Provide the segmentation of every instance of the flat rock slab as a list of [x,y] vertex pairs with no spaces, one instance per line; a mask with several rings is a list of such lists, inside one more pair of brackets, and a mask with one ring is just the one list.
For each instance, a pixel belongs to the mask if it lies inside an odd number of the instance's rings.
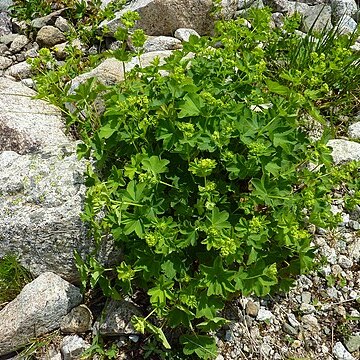
[[81,302],[82,296],[79,289],[64,280],[60,277],[52,273],[48,272],[43,274],[24,287],[20,294],[2,310],[0,312],[0,356],[7,354],[22,347],[30,340],[37,337],[59,328],[61,320],[70,310]]
[[85,227],[80,218],[84,203],[85,187],[83,183],[83,175],[85,171],[85,163],[76,158],[76,143],[65,135],[63,119],[59,110],[45,101],[33,99],[35,92],[23,85],[0,77],[0,258],[9,252],[19,256],[20,261],[35,277],[48,270],[60,275],[69,281],[77,281],[79,277],[74,261],[73,253],[76,248],[82,256],[88,253],[91,243],[86,237]]

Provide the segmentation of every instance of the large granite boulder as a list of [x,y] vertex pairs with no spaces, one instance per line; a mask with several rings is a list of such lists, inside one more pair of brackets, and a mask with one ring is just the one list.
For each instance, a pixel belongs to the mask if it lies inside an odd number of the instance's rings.
[[83,175],[85,171],[85,163],[76,158],[76,143],[64,134],[64,123],[60,110],[44,101],[31,98],[37,93],[21,84],[4,78],[0,78],[0,258],[10,252],[19,255],[20,262],[36,276],[46,271],[50,271],[59,274],[69,281],[76,281],[79,277],[74,261],[73,253],[76,248],[83,255],[89,252],[91,242],[86,236],[86,229],[80,218],[83,205],[85,190],[83,183]]
[[[114,19],[102,21],[99,28],[103,31],[105,27],[109,34],[113,35],[121,25],[121,18],[124,13],[128,11],[135,11],[139,13],[140,18],[135,26],[144,30],[147,35],[158,35],[171,36],[179,28],[190,28],[196,30],[200,35],[204,35],[212,33],[214,26],[214,17],[211,15],[213,7],[213,0],[134,0],[120,11],[116,13]],[[237,7],[237,0],[222,0],[223,13],[225,17],[229,18],[235,15]]]
[[43,274],[30,283],[26,285],[17,297],[0,311],[0,356],[10,353],[24,346],[31,340],[42,335],[59,328],[62,320],[69,312],[71,309],[80,304],[82,297],[79,289],[64,280],[55,274],[48,272]]
[[13,0],[1,0],[0,3],[0,11],[8,11],[10,6],[14,5],[13,4]]

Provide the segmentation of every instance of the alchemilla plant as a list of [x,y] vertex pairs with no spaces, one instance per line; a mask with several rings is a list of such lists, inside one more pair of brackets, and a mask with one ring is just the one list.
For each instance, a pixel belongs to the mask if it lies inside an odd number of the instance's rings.
[[[311,36],[301,39],[296,33],[298,18],[287,19],[282,29],[273,29],[270,24],[270,12],[266,9],[251,9],[246,18],[217,23],[215,36],[207,39],[192,36],[182,51],[177,51],[162,64],[158,60],[145,69],[137,67],[127,75],[125,81],[112,87],[101,87],[106,110],[95,122],[92,116],[84,120],[83,105],[89,106],[94,99],[94,81],[81,85],[77,93],[64,100],[79,106],[69,122],[75,127],[85,142],[78,148],[81,156],[91,156],[95,160],[94,167],[89,167],[87,200],[83,218],[89,223],[92,235],[98,244],[110,237],[121,251],[123,260],[112,268],[104,268],[93,256],[85,262],[77,257],[84,286],[100,286],[106,295],[117,298],[143,290],[148,299],[149,310],[145,317],[134,317],[133,325],[140,333],[152,333],[163,347],[164,356],[181,345],[184,356],[212,359],[216,357],[216,343],[211,334],[228,321],[220,315],[225,302],[241,294],[263,296],[271,292],[288,290],[296,276],[311,269],[314,257],[311,228],[335,226],[340,219],[330,211],[333,189],[340,184],[344,188],[350,187],[354,196],[347,200],[350,207],[360,202],[359,182],[346,183],[358,168],[352,163],[345,170],[334,166],[326,142],[338,129],[335,114],[346,114],[359,108],[356,98],[359,94],[360,73],[358,60],[349,49],[353,38],[327,33],[314,40]],[[308,118],[324,125],[323,134],[319,140],[312,140],[306,130]],[[125,26],[117,35],[124,44],[130,30]],[[128,60],[123,46],[115,55],[122,61]],[[137,34],[139,46],[143,34]]]

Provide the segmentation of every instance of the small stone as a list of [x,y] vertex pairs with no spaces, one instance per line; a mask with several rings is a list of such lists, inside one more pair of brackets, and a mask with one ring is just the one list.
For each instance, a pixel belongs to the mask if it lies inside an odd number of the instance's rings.
[[331,247],[327,246],[323,248],[322,251],[324,255],[327,259],[328,263],[333,264],[335,264],[337,261],[337,256],[336,252],[334,248],[329,248]]
[[233,332],[230,330],[226,330],[225,334],[224,339],[226,342],[230,342],[232,341],[234,337],[233,336]]
[[132,342],[137,343],[139,340],[139,336],[134,334],[130,335],[129,334],[129,338]]
[[271,355],[272,349],[270,345],[268,344],[262,344],[260,349],[263,354],[264,355],[268,357]]
[[173,36],[181,41],[185,41],[185,42],[189,41],[190,36],[193,35],[197,37],[201,37],[200,36],[195,30],[186,28],[180,28],[176,30]]
[[22,83],[26,86],[32,89],[35,89],[36,86],[34,80],[30,78],[24,78],[26,79],[22,79],[21,82]]
[[360,335],[352,335],[348,338],[349,339],[345,341],[345,345],[348,351],[352,353],[360,349]]
[[343,270],[342,269],[340,266],[341,265],[336,264],[332,266],[331,271],[335,276],[336,276],[340,275]]
[[19,80],[31,77],[31,65],[29,64],[25,61],[13,65],[7,69],[7,74]]
[[0,36],[0,43],[2,43],[6,45],[10,45],[13,41],[18,35],[16,34],[8,34]]
[[21,51],[29,42],[29,39],[24,35],[17,35],[10,45],[10,51],[13,53],[17,53]]
[[257,315],[256,319],[259,321],[271,321],[274,317],[274,316],[271,312],[271,311],[261,308],[260,308]]
[[0,56],[0,70],[4,70],[8,68],[12,65],[12,60],[6,57],[2,56]]
[[326,288],[326,292],[329,297],[333,299],[337,299],[338,297],[338,291],[335,287],[331,287],[327,289]]
[[295,328],[299,328],[300,326],[300,324],[293,313],[290,313],[287,315],[288,319],[288,320],[291,326]]
[[317,318],[314,316],[310,314],[305,314],[307,315],[302,316],[302,320],[301,321],[304,327],[310,330],[318,330],[319,327]]
[[63,358],[63,360],[74,360],[79,359],[80,355],[88,348],[90,347],[90,343],[89,345],[84,339],[77,335],[70,335],[64,337],[60,345],[60,350],[62,354]]
[[292,343],[292,347],[295,348],[299,348],[301,345],[301,341],[300,340],[296,340]]
[[338,259],[338,263],[342,268],[347,269],[351,268],[353,265],[353,261],[349,259],[344,255],[339,255]]
[[305,314],[310,314],[315,312],[315,307],[313,305],[309,304],[302,303],[300,307],[300,311]]
[[296,336],[298,332],[299,331],[290,325],[286,323],[285,322],[282,326],[283,331],[288,334],[292,336]]
[[332,352],[336,360],[355,360],[355,358],[349,353],[341,342],[336,342],[333,348],[333,350]]
[[65,33],[70,31],[71,30],[71,26],[70,26],[68,21],[64,18],[60,16],[60,17],[57,18],[55,22],[55,26],[61,31]]
[[310,304],[312,295],[311,294],[310,292],[305,291],[301,294],[302,302],[302,303],[306,304]]
[[360,223],[358,221],[354,220],[350,220],[349,219],[348,226],[354,230],[360,230]]
[[245,311],[246,309],[246,314],[251,316],[256,317],[258,315],[259,309],[259,305],[256,303],[250,300],[249,300],[246,305]]
[[131,322],[132,315],[140,316],[141,314],[139,310],[135,306],[135,305],[128,301],[123,300],[121,301],[111,301],[104,310],[106,315],[104,319],[96,323],[96,326],[98,326],[100,334],[107,336],[115,336],[123,334],[136,334],[137,332],[134,328]]
[[67,333],[82,333],[90,330],[92,325],[93,317],[91,311],[86,305],[82,304],[70,310],[72,311],[64,317],[60,325],[61,331]]
[[336,307],[335,311],[344,318],[346,318],[346,311],[345,307],[340,305],[341,306]]

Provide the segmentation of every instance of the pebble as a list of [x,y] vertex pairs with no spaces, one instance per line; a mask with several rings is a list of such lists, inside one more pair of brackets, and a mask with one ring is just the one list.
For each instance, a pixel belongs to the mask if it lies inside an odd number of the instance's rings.
[[293,313],[289,313],[287,316],[289,322],[291,326],[295,328],[299,328],[300,326],[300,324]]
[[331,269],[332,273],[336,276],[340,274],[341,274],[342,270],[343,271],[340,265],[336,264],[334,265],[333,265]]
[[129,338],[132,342],[137,343],[139,340],[140,339],[138,335],[132,334],[128,336],[130,337]]
[[250,300],[250,301],[247,302],[246,307],[246,314],[251,316],[256,317],[258,315],[259,311],[260,308],[258,304]]
[[257,319],[259,321],[269,321],[273,319],[274,317],[274,316],[271,312],[271,311],[261,308],[260,308],[258,312],[256,320]]
[[342,268],[347,269],[351,268],[353,265],[353,261],[349,259],[344,255],[339,255],[338,259],[338,263]]
[[304,327],[305,327],[308,329],[314,330],[318,330],[319,325],[316,317],[310,314],[307,314],[302,316],[302,320],[301,320]]
[[338,297],[338,291],[335,287],[331,287],[331,288],[326,289],[326,292],[329,297],[333,299],[337,299]]
[[348,351],[352,353],[360,349],[360,335],[352,335],[345,341],[345,345]]
[[310,304],[311,300],[311,296],[312,296],[310,292],[304,291],[301,295],[302,303],[306,304]]
[[300,311],[305,314],[310,314],[315,312],[315,307],[313,305],[304,303],[300,305]]
[[336,360],[355,360],[355,358],[349,353],[341,342],[336,342],[333,348],[333,350],[332,352]]
[[224,339],[226,342],[231,342],[233,339],[233,332],[230,330],[226,330],[225,334]]
[[288,334],[292,336],[296,336],[298,332],[299,331],[290,325],[286,323],[285,322],[282,326],[283,331]]

